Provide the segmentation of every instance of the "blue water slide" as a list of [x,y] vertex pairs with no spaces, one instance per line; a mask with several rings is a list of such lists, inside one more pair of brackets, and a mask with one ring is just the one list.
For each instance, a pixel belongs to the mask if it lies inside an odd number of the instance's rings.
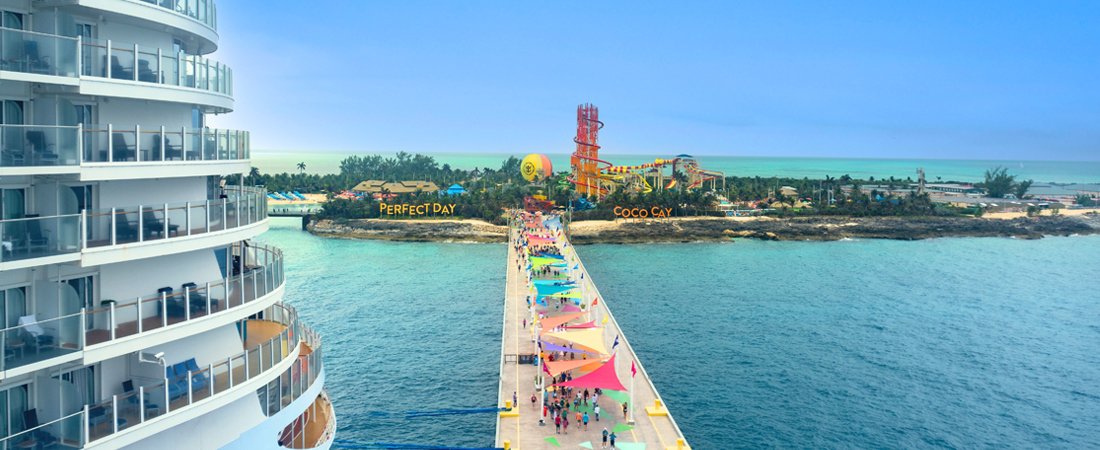
[[293,194],[299,199],[303,200],[307,200],[306,198],[297,191],[294,191]]

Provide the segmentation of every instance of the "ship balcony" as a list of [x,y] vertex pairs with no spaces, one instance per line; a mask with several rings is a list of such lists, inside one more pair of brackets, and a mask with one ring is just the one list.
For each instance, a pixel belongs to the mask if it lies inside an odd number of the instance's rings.
[[80,260],[79,230],[82,219],[80,213],[56,216],[40,217],[28,217],[16,219],[0,220],[0,271],[50,264],[56,264]]
[[117,127],[113,124],[97,125],[80,124],[75,126],[47,125],[0,125],[0,175],[79,174],[81,180],[134,179],[197,176],[248,172],[250,165],[250,134],[245,131],[202,128],[143,128],[139,126]]
[[[217,31],[217,14],[216,5],[213,0],[140,0],[140,2],[161,8],[191,19],[206,26],[212,30]],[[133,2],[138,0],[127,0]]]
[[0,271],[45,265],[81,261],[83,267],[157,256],[196,249],[196,244],[211,247],[250,238],[265,231],[267,223],[266,191],[262,189],[229,187],[223,190],[223,198],[190,202],[90,210],[81,213],[42,217],[33,216],[15,219],[0,220]]
[[[258,389],[266,393],[275,385],[273,399],[279,404],[291,402],[309,389],[321,376],[320,341],[313,332],[299,322],[296,310],[282,305],[275,305],[263,311],[263,321],[247,321],[248,336],[245,340],[246,350],[223,361],[203,367],[190,367],[185,363],[173,364],[163,380],[134,380],[142,385],[123,395],[113,395],[106,401],[85,407],[84,440],[91,447],[110,440],[112,447],[128,445],[159,432],[190,420],[194,415],[211,411],[247,395],[255,395]],[[309,345],[313,350],[308,353],[302,351]]]
[[0,27],[0,80],[7,80],[51,83],[77,86],[79,73],[78,55],[80,50],[78,39],[50,34]]
[[[87,312],[84,359],[85,363],[103,360],[133,351],[137,348],[148,348],[180,337],[171,330],[186,329],[187,334],[194,334],[232,323],[270,307],[279,300],[285,282],[282,251],[274,247],[251,245],[244,249],[243,270],[225,278],[199,284],[187,282],[178,290],[164,291],[122,303],[108,300],[100,302],[100,307]],[[235,257],[241,255],[241,246],[234,246]]]
[[82,266],[91,266],[159,256],[207,247],[213,247],[251,238],[267,230],[266,191],[261,188],[231,188],[222,189],[224,198],[200,201],[85,210],[81,239],[83,249]]
[[[108,40],[90,38],[81,40],[81,94],[97,95],[202,104],[212,106],[217,112],[227,112],[232,109],[233,81],[233,70],[224,64],[199,56]],[[216,94],[216,97],[179,97],[189,91],[196,91],[206,94]],[[124,83],[127,89],[120,90],[118,81]],[[139,89],[143,87],[157,87],[157,89]]]
[[5,353],[0,365],[0,380],[79,359],[83,344],[81,333],[84,317],[84,309],[76,313],[41,321],[35,313],[19,318],[19,325],[7,328],[0,332],[0,347]]
[[316,397],[314,401],[301,416],[285,428],[279,439],[280,445],[285,448],[296,449],[308,449],[325,448],[330,445],[335,436],[336,420],[333,406],[326,390],[322,389],[321,393]]
[[66,36],[0,27],[0,79],[67,86],[79,86],[80,94],[87,95],[198,104],[209,106],[215,112],[227,112],[232,109],[233,70],[225,64],[200,56],[109,40]]

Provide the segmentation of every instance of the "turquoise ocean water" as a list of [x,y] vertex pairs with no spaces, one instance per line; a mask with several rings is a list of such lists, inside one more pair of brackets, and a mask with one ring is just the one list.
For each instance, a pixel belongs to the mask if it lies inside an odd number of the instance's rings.
[[[578,247],[578,252],[694,448],[1100,448],[1100,278],[1100,236],[1024,240],[991,238],[941,239],[913,242],[862,240],[831,242],[740,242],[723,244],[601,245]],[[278,245],[287,253],[287,298],[323,336],[328,387],[339,414],[339,438],[471,447],[492,445],[495,421],[491,414],[411,419],[371,417],[370,412],[493,407],[496,394],[506,250],[503,244],[407,243],[322,239],[300,231],[300,220],[276,218],[261,241]]]
[[[847,174],[855,178],[866,179],[873,176],[877,179],[895,177],[902,179],[909,177],[916,179],[916,168],[923,167],[928,181],[978,181],[983,179],[984,171],[996,166],[1004,166],[1021,179],[1031,179],[1040,182],[1077,183],[1100,183],[1100,161],[1087,162],[998,160],[937,160],[846,158],[750,157],[722,156],[698,156],[703,168],[724,172],[728,175],[769,177],[822,178],[826,175],[837,177]],[[295,173],[298,162],[306,163],[308,173],[339,173],[339,164],[345,157],[362,154],[353,152],[253,150],[252,164],[265,173]],[[448,163],[453,167],[469,170],[486,167],[498,169],[503,161],[513,155],[494,153],[427,153],[441,163]],[[616,165],[636,165],[653,162],[654,158],[670,158],[676,155],[625,155],[607,154],[600,157]],[[556,172],[569,170],[569,154],[547,154]],[[520,159],[526,154],[515,154]]]

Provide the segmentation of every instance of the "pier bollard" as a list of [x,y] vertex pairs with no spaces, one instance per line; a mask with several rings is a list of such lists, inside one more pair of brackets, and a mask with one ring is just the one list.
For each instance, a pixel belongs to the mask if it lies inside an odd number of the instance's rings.
[[682,438],[678,438],[677,441],[677,448],[678,450],[682,450],[684,447],[684,439]]
[[661,399],[656,399],[654,406],[649,406],[645,408],[648,415],[653,416],[666,416],[669,414],[667,409],[661,403]]
[[505,409],[499,412],[499,417],[518,417],[519,413],[518,408],[513,408],[512,401],[510,400],[506,400]]
[[506,450],[510,450],[510,441],[508,440],[504,440],[503,443],[503,448]]

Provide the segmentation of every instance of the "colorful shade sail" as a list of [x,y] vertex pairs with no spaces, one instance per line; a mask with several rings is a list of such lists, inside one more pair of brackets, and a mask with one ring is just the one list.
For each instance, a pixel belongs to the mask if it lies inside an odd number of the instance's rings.
[[608,362],[597,369],[586,375],[565,382],[554,384],[553,386],[584,388],[596,388],[608,390],[618,390],[625,391],[625,389],[615,373],[614,360],[616,355],[612,355]]
[[598,355],[596,353],[581,349],[573,349],[566,347],[554,344],[544,341],[540,341],[542,346],[542,351],[557,351],[579,353],[594,355]]
[[576,330],[572,330],[564,332],[548,333],[544,333],[543,336],[569,341],[583,346],[593,351],[603,354],[608,353],[603,342],[603,333],[601,328],[591,328],[593,329]]
[[580,308],[574,305],[567,305],[561,310],[564,312],[582,312],[584,311]]
[[548,371],[550,372],[551,376],[556,376],[564,372],[585,366],[598,361],[579,359],[574,360],[554,361],[544,362]]
[[583,315],[583,313],[574,313],[560,316],[543,318],[544,319],[539,319],[538,323],[542,326],[542,331],[539,335],[544,334],[549,330],[551,330],[563,325]]
[[567,329],[579,329],[592,328],[596,328],[599,326],[595,324],[595,320],[579,325],[568,325],[564,327]]

